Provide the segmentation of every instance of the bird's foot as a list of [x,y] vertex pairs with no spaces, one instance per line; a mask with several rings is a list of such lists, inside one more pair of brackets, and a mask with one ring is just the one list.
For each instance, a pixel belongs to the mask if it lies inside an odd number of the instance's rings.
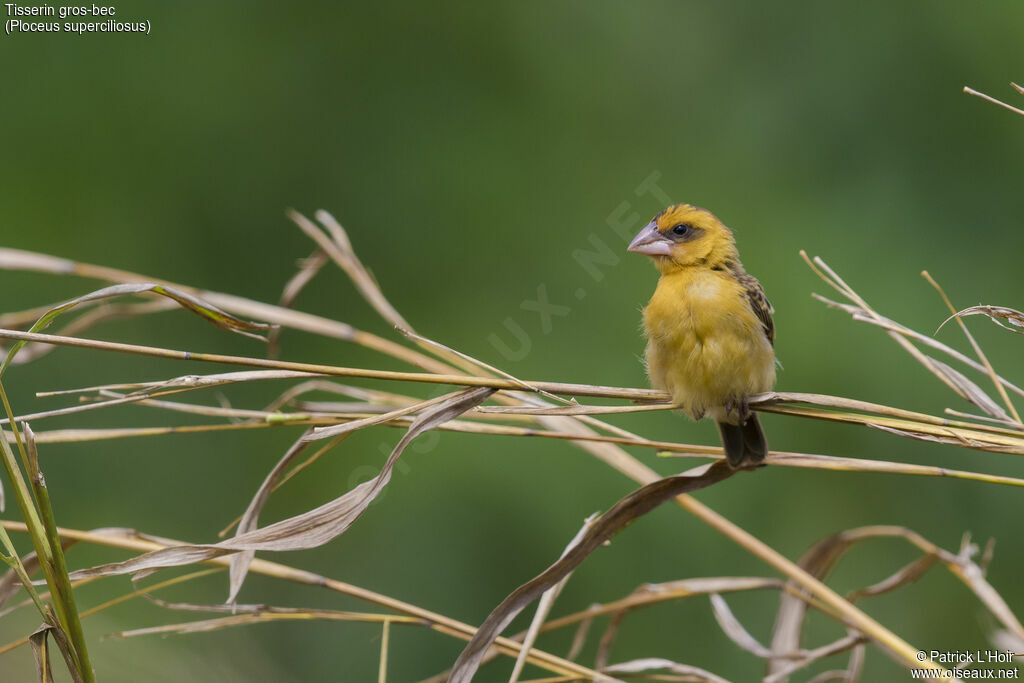
[[731,416],[735,414],[739,424],[743,424],[750,417],[751,413],[749,406],[749,402],[747,397],[736,399],[730,399],[725,405],[726,414]]

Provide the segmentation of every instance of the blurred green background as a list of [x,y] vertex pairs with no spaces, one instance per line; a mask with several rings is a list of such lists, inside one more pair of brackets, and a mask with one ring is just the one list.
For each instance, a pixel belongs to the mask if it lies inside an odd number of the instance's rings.
[[[811,291],[829,293],[796,253],[820,254],[883,314],[930,334],[948,313],[918,272],[928,268],[961,307],[986,302],[1021,308],[1023,118],[961,93],[964,84],[1020,104],[1007,82],[1023,78],[1022,3],[906,3],[499,2],[495,3],[124,3],[118,18],[151,20],[152,35],[17,35],[1,37],[2,243],[273,302],[312,244],[283,217],[286,207],[334,212],[394,304],[420,332],[527,378],[645,387],[639,314],[657,279],[647,260],[624,253],[625,243],[663,204],[657,192],[636,192],[651,177],[670,198],[709,207],[735,230],[745,266],[761,280],[776,307],[779,390],[831,393],[933,413],[968,408],[882,333],[810,299]],[[476,624],[509,592],[555,559],[589,513],[609,508],[633,483],[574,447],[558,442],[446,434],[408,451],[386,493],[348,533],[318,550],[272,557]],[[46,446],[41,457],[61,525],[78,528],[126,526],[169,537],[205,542],[240,512],[297,429]],[[700,499],[793,559],[829,533],[868,524],[902,524],[955,551],[964,532],[998,540],[989,578],[1016,610],[1024,599],[1017,490],[937,479],[770,468],[698,494]],[[101,681],[376,680],[380,627],[346,623],[283,623],[162,639],[100,640],[108,632],[206,617],[169,611],[138,600],[85,621]],[[578,569],[555,608],[556,616],[621,597],[642,583],[716,575],[774,575],[771,569],[678,508],[668,505],[632,526]],[[611,654],[613,661],[658,656],[705,667],[731,680],[756,680],[763,665],[723,636],[702,598],[628,616]],[[984,649],[995,623],[966,589],[941,569],[917,583],[862,607],[919,648],[948,650]],[[862,428],[766,416],[772,448],[939,465],[1024,476],[1018,458],[918,443]],[[67,400],[34,398],[35,391],[217,371],[210,367],[63,349],[4,377],[18,412],[63,407]],[[273,497],[264,520],[299,513],[338,495],[379,467],[399,432],[378,428],[357,435]],[[219,331],[177,311],[93,329],[89,337],[258,356],[260,344]],[[392,629],[388,680],[412,681],[450,666],[462,643],[417,627]],[[392,335],[340,274],[327,268],[299,298],[298,306],[385,336]],[[874,541],[854,549],[830,581],[841,592],[878,581],[916,556],[899,541]],[[22,310],[91,291],[96,282],[4,271],[0,311]],[[403,370],[391,359],[342,343],[286,331],[281,354],[288,359]],[[241,602],[371,611],[375,608],[331,593],[251,576]],[[716,444],[714,426],[661,413],[610,420],[652,438]],[[34,429],[202,423],[137,407],[37,422]],[[997,367],[1019,382],[1021,340],[978,318],[969,322]],[[767,644],[778,596],[749,594],[729,598],[746,628]],[[213,603],[224,599],[226,580],[219,576],[163,594],[169,599]],[[283,385],[219,392],[234,406],[262,407]],[[30,680],[30,652],[23,648],[0,658],[0,679]],[[906,672],[872,649],[863,681],[905,680]],[[128,579],[109,579],[81,590],[80,607],[129,591]],[[26,634],[40,621],[25,610],[0,620],[2,643]],[[74,567],[125,557],[125,553],[76,546],[68,555]],[[579,249],[615,253],[594,276],[572,256]],[[565,309],[547,325],[529,306],[539,293]],[[816,618],[808,646],[843,635],[835,624]],[[509,357],[493,339],[516,346],[510,326],[523,330],[529,349]],[[484,668],[477,680],[508,680],[508,660]],[[634,454],[667,475],[689,464]],[[572,634],[543,637],[539,646],[564,654]],[[958,329],[947,325],[938,338],[964,348]],[[191,397],[214,405],[222,398],[212,391]],[[582,661],[592,663],[598,630]]]

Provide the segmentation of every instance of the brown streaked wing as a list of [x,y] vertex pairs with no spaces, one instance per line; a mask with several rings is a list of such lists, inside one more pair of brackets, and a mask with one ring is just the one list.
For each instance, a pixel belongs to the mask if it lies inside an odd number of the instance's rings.
[[743,288],[753,311],[762,324],[765,335],[774,347],[775,330],[772,317],[773,309],[765,294],[763,287],[755,277],[745,272],[737,275],[738,281]]

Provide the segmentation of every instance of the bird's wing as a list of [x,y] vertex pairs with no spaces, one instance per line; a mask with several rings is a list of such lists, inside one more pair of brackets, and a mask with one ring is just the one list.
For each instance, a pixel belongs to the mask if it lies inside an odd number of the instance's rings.
[[764,332],[769,341],[774,345],[775,331],[772,316],[774,311],[764,292],[763,287],[755,277],[746,273],[741,273],[737,278],[745,293],[753,311],[762,324]]

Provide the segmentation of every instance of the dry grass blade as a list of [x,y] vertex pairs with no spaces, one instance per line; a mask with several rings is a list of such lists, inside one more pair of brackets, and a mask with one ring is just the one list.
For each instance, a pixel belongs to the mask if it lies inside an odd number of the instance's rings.
[[276,621],[303,621],[320,620],[335,621],[409,624],[423,626],[424,622],[418,619],[393,615],[360,613],[313,609],[296,609],[266,607],[258,610],[250,611],[225,617],[136,629],[109,634],[109,637],[123,639],[146,635],[192,634],[221,630],[225,628],[251,625]]
[[114,563],[77,571],[71,574],[74,579],[123,574],[136,574],[166,567],[197,563],[241,551],[282,551],[306,549],[320,546],[345,532],[377,496],[390,479],[391,470],[409,443],[420,434],[448,421],[483,401],[493,392],[489,388],[466,390],[448,401],[428,409],[414,420],[409,429],[392,452],[378,476],[357,486],[341,496],[311,511],[234,537],[216,544],[179,546],[156,551],[122,562]]
[[808,683],[829,683],[835,681],[842,683],[850,683],[858,679],[850,679],[847,670],[832,670],[820,673],[808,681]]
[[[162,311],[173,310],[177,306],[176,302],[167,299],[136,304],[117,304],[101,302],[94,309],[86,311],[62,328],[60,334],[68,336],[78,335],[96,325],[107,321],[139,316]],[[30,344],[20,352],[12,364],[17,365],[27,364],[44,356],[52,351],[54,347],[45,345]],[[20,327],[19,320],[23,317],[20,315],[12,316],[0,315],[0,327]],[[30,325],[49,310],[49,306],[24,312],[24,314],[34,314],[30,320],[25,321],[23,325]]]
[[696,666],[677,663],[663,658],[643,658],[608,666],[602,669],[602,673],[617,674],[639,674],[660,671],[687,677],[676,680],[696,681],[698,683],[728,683],[730,682],[706,670]]
[[464,393],[464,390],[460,390],[378,415],[326,427],[318,427],[301,438],[308,442],[335,437],[364,428],[384,423],[399,417],[403,417],[426,409],[432,406],[449,401]]
[[938,558],[934,555],[924,555],[901,568],[896,572],[880,582],[864,588],[853,591],[846,596],[852,602],[865,597],[874,597],[897,589],[907,584],[915,582],[929,570],[936,563]]
[[742,649],[764,659],[772,657],[772,651],[761,644],[745,629],[732,612],[724,598],[719,593],[711,593],[710,601],[715,619],[725,634],[737,645]]
[[951,432],[949,436],[927,434],[895,428],[880,424],[868,423],[866,426],[905,438],[934,443],[950,445],[989,452],[1016,454],[1021,454],[1021,448],[1016,445],[1008,445],[988,444],[978,440],[967,437],[961,432]]
[[567,659],[574,660],[579,656],[586,641],[586,639],[593,622],[593,618],[586,618],[581,620],[573,636],[573,639],[566,657]]
[[476,408],[476,412],[492,414],[538,416],[571,416],[633,413],[671,410],[676,407],[671,403],[651,403],[642,405],[622,406],[595,406],[578,404],[566,406],[489,406]]
[[[286,284],[279,303],[280,308],[290,308],[301,291],[315,276],[328,261],[328,257],[319,247],[306,259],[302,263],[299,270]],[[268,357],[273,358],[278,357],[281,327],[275,327],[268,335]]]
[[768,589],[783,589],[784,583],[777,579],[757,577],[707,577],[686,579],[656,584],[646,584],[638,588],[626,597],[609,603],[593,605],[584,611],[551,620],[545,624],[544,631],[560,628],[579,622],[587,621],[596,617],[644,607],[672,600],[682,599],[715,593],[737,592]]
[[[63,629],[44,622],[38,629],[29,636],[29,642],[33,651],[37,669],[37,677],[40,682],[50,683],[54,680],[52,667],[50,663],[48,637],[52,636],[65,660],[69,672],[74,683],[86,683],[74,663],[74,659],[72,647]],[[56,617],[50,613],[51,623],[56,624]]]
[[[102,409],[127,404],[138,404],[149,405],[182,412],[188,412],[213,416],[238,417],[246,411],[218,409],[212,407],[162,401],[157,401],[147,398],[145,394],[126,396],[100,390],[101,395],[108,396],[107,400],[79,404],[63,408],[16,416],[15,422],[33,421]],[[10,418],[1,418],[0,424],[6,424],[10,423]]]
[[307,393],[318,391],[346,396],[369,403],[375,403],[402,406],[417,402],[414,398],[400,394],[342,384],[333,381],[321,380],[310,380],[291,387],[276,397],[265,410],[272,411],[292,403],[299,397]]
[[[769,465],[788,466],[838,471],[872,472],[920,476],[943,477],[1013,486],[1024,486],[1024,479],[923,465],[822,455],[777,453],[768,455],[766,461]],[[901,435],[909,438],[923,438],[908,432]],[[963,445],[963,442],[955,441],[956,445]],[[883,428],[871,424],[879,430]],[[985,450],[996,450],[992,448]]]
[[[264,323],[246,321],[229,314],[189,293],[176,288],[154,283],[135,283],[109,286],[49,308],[28,331],[35,332],[46,328],[60,315],[82,304],[120,296],[150,293],[158,294],[173,300],[183,307],[201,316],[219,328],[234,332],[265,341],[264,337],[254,334],[253,330],[264,330],[271,327]],[[0,368],[0,374],[24,345],[25,341],[18,341],[9,350],[6,361]]]
[[694,471],[658,480],[641,488],[622,499],[592,525],[578,544],[572,547],[564,556],[535,578],[514,591],[492,612],[480,627],[474,637],[460,655],[453,668],[449,683],[469,683],[476,671],[480,661],[493,641],[519,612],[581,563],[589,554],[631,522],[663,503],[681,494],[700,489],[721,482],[736,473],[728,466],[720,461]]
[[[235,526],[242,523],[248,515],[254,516],[246,525],[249,530],[255,528],[255,517],[261,510],[270,494],[276,491],[288,481],[300,472],[310,466],[326,453],[332,449],[348,436],[344,435],[323,445],[315,452],[303,461],[285,472],[297,455],[304,450],[301,439],[295,443],[270,472],[254,497],[246,511],[218,533],[219,538],[225,538]],[[248,552],[242,552],[231,561],[233,567],[239,557],[247,556]]]
[[201,375],[191,374],[158,381],[110,384],[80,388],[39,392],[35,393],[36,397],[49,397],[73,394],[98,393],[102,391],[130,391],[133,395],[139,393],[148,394],[165,389],[198,389],[250,382],[284,379],[297,379],[326,376],[321,374],[286,370],[255,370],[251,371],[239,371]]
[[[1018,114],[1024,116],[1024,110],[1019,109],[990,96],[972,89],[964,85],[963,92],[990,102]],[[1020,87],[1015,84],[1011,84],[1016,89],[1020,92]]]
[[977,414],[946,408],[943,413],[951,416],[965,418],[969,420],[986,422],[995,424],[1015,430],[1019,428],[1019,424],[1011,420],[1005,420]]
[[[940,328],[951,320],[973,315],[983,315],[987,317],[999,326],[1019,334],[1024,334],[1024,313],[1011,308],[989,305],[978,305],[958,311],[940,325]],[[1005,319],[1006,323],[1000,322]]]
[[802,652],[799,658],[783,666],[778,672],[763,679],[764,683],[778,683],[785,680],[788,676],[818,660],[860,647],[868,640],[863,635],[849,635],[834,642],[810,651]]
[[332,233],[330,237],[314,223],[295,210],[290,210],[285,213],[306,235],[315,241],[319,248],[349,276],[364,297],[385,320],[398,327],[411,330],[412,328],[383,295],[369,272],[357,258],[345,233],[338,222],[326,212],[318,211],[316,215],[321,222],[328,226]]
[[[247,533],[257,528],[258,518],[270,495],[290,465],[306,448],[309,444],[300,437],[288,450],[266,477],[254,496],[238,524],[238,534]],[[255,555],[255,550],[244,550],[232,557],[229,572],[229,594],[227,604],[234,604],[251,562]]]
[[[48,640],[49,632],[55,629],[49,624],[43,623],[29,637],[29,643],[31,647],[36,667],[37,679],[40,683],[52,683],[53,679],[53,671],[49,653],[49,645]],[[69,670],[74,671],[74,667],[69,667]]]
[[595,657],[595,667],[600,669],[607,666],[611,650],[625,617],[629,610],[627,609],[616,613],[612,615],[607,626],[598,643],[597,651]]
[[[544,622],[549,614],[560,592],[571,576],[571,571],[553,586],[543,593],[534,616],[526,634],[522,641],[523,649],[517,658],[508,683],[516,683],[520,676],[530,650],[533,646]],[[586,518],[583,525],[566,547],[560,559],[573,547],[581,541],[584,534],[596,518],[598,514],[594,513]]]
[[[282,413],[274,414],[267,414],[262,411],[221,406],[216,406],[161,400],[140,395],[126,397],[113,392],[101,391],[100,395],[111,399],[110,401],[85,405],[104,407],[115,402],[126,401],[135,405],[157,408],[170,411],[213,417],[223,417],[231,420],[282,421],[305,419],[312,416]],[[168,391],[155,395],[166,395],[178,391]],[[329,416],[317,416],[325,418]]]
[[977,384],[950,366],[934,358],[928,357],[934,371],[942,374],[955,389],[959,395],[982,410],[991,417],[999,420],[1010,421],[1010,415]]

